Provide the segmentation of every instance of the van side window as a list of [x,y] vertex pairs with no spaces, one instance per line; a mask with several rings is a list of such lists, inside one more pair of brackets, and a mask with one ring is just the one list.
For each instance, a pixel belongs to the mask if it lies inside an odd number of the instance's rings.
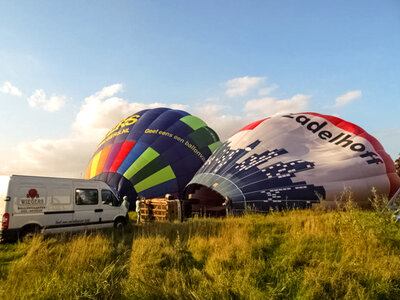
[[75,194],[75,203],[78,205],[93,205],[98,204],[98,190],[96,189],[76,189]]
[[71,204],[71,193],[69,189],[54,189],[53,192],[52,200],[52,204],[57,205],[66,205]]
[[120,206],[121,204],[115,196],[110,190],[103,190],[101,191],[102,199],[102,203],[105,205]]

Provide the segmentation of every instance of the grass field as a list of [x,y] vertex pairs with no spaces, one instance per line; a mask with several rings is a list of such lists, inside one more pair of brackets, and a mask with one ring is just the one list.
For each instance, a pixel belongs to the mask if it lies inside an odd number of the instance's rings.
[[271,213],[267,215],[247,214],[241,217],[231,217],[224,219],[199,218],[181,223],[131,225],[125,233],[102,232],[69,236],[38,237],[24,243],[0,245],[0,299],[75,299],[257,299],[398,299],[400,294],[400,224],[395,223],[389,212],[378,207],[371,211],[361,211],[349,206],[345,209],[336,211],[310,210]]

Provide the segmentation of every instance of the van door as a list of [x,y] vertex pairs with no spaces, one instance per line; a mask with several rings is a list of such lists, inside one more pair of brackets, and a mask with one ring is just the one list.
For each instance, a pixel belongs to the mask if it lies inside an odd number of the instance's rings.
[[117,198],[112,192],[111,190],[107,189],[102,189],[101,191],[101,195],[102,201],[101,206],[103,210],[102,215],[102,222],[107,223],[111,226],[113,225],[114,220],[117,216],[121,214],[121,203]]
[[86,182],[84,185],[79,183],[75,185],[74,192],[74,207],[73,224],[76,226],[83,226],[86,228],[90,228],[87,226],[99,224],[101,221],[101,215],[102,209],[100,208],[100,204],[99,197],[100,199],[99,190],[96,183],[87,184]]
[[45,211],[44,209],[45,220],[44,224],[45,228],[45,232],[61,232],[65,231],[65,227],[71,226],[74,213],[73,206],[73,197],[71,189],[71,184],[60,184],[56,185],[52,185],[52,189],[49,189],[49,195],[47,199],[48,200]]

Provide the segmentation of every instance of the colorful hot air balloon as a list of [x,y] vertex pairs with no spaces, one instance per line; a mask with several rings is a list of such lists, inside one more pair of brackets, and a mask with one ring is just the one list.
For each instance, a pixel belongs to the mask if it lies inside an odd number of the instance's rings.
[[396,173],[393,161],[376,139],[359,127],[336,117],[312,113],[299,113],[272,117],[255,122],[243,128],[221,145],[200,169],[185,189],[185,199],[198,199],[197,208],[208,209],[220,208],[225,199],[230,199],[233,209],[242,210],[246,207],[254,207],[259,210],[266,210],[278,206],[282,207],[295,205],[303,207],[322,201],[324,205],[333,207],[345,188],[350,189],[356,202],[361,206],[368,205],[373,186],[379,194],[393,195],[399,186],[399,178]]
[[132,204],[137,196],[144,197],[156,197],[163,196],[167,193],[176,194],[180,192],[206,160],[220,144],[217,134],[200,119],[184,111],[165,108],[157,108],[140,111],[119,122],[114,128],[109,131],[99,145],[88,166],[85,175],[86,179],[96,179],[103,180],[119,192],[120,196],[127,195]]

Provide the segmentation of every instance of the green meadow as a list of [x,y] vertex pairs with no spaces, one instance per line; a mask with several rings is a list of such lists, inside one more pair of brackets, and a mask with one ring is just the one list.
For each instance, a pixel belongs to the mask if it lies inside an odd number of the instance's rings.
[[133,221],[124,232],[97,232],[34,238],[21,243],[0,245],[0,299],[323,299],[398,299],[400,294],[400,225],[382,205],[375,205],[375,209],[364,211],[348,206],[333,212],[319,209],[277,212],[261,215],[250,212],[240,217],[230,217],[222,219],[196,218],[180,223],[157,223],[136,225]]

